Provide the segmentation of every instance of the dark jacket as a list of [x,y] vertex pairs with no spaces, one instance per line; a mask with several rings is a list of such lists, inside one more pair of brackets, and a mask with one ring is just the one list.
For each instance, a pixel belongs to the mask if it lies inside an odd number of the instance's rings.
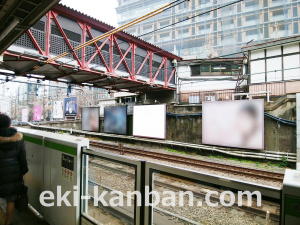
[[17,194],[19,192],[22,185],[22,176],[28,172],[27,162],[26,157],[26,152],[23,137],[23,135],[13,128],[0,128],[0,197],[5,197],[13,194]]

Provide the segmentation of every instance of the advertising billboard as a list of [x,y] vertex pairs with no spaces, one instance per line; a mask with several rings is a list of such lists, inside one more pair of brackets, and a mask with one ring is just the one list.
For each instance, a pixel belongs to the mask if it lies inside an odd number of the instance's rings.
[[63,117],[63,113],[64,113],[63,109],[64,105],[63,107],[63,101],[54,101],[53,104],[53,118],[56,119],[62,119]]
[[34,110],[33,119],[35,121],[41,121],[42,110],[42,106],[41,105],[39,106],[34,106]]
[[100,108],[98,107],[88,107],[86,108],[82,108],[82,130],[86,131],[90,131],[99,132],[99,126]]
[[147,137],[152,138],[162,139],[166,139],[166,104],[161,104],[157,105],[144,105],[134,106],[133,109],[133,136]]
[[114,106],[112,107],[105,107],[104,110],[104,132],[107,133],[121,134],[126,135],[127,133],[127,106]]
[[257,100],[243,100],[227,101],[203,102],[202,109],[202,143],[205,144],[252,149],[264,149],[264,99],[259,99]]
[[65,98],[65,107],[64,105],[65,115],[67,117],[76,117],[77,115],[77,97],[71,97],[69,98]]
[[21,119],[22,117],[21,121],[24,122],[28,122],[29,117],[28,119],[29,115],[29,109],[22,109],[22,115]]

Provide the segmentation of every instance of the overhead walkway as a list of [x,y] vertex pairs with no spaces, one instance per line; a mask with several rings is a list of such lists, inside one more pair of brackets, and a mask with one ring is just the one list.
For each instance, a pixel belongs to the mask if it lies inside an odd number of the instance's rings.
[[[70,8],[62,5],[58,4],[29,29],[4,52],[1,62],[0,69],[13,71],[15,76],[24,77],[37,77],[44,80],[57,81],[67,83],[70,85],[91,86],[110,90],[136,93],[163,90],[175,91],[175,62],[182,59],[171,53],[130,34],[121,31],[125,27],[115,28]],[[11,73],[7,72],[2,75],[7,75],[8,80],[14,82],[18,82]]]

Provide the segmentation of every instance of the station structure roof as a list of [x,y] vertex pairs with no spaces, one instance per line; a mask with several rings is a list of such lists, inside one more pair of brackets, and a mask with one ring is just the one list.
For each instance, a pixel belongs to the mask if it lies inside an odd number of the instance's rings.
[[60,1],[58,0],[0,0],[0,55],[13,43],[27,30],[31,27],[54,6]]

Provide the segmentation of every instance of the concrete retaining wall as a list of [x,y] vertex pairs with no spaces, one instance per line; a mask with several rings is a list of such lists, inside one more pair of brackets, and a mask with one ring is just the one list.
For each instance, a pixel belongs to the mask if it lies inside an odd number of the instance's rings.
[[[272,151],[278,151],[283,152],[296,153],[296,127],[280,123],[270,118],[265,117],[265,149]],[[181,117],[167,116],[167,139],[180,142],[185,142],[197,144],[202,144],[202,117],[200,116]],[[183,114],[193,114],[198,113],[202,111],[202,107],[200,106],[168,106],[168,112]],[[81,128],[81,121],[69,121],[64,123],[48,123],[47,126],[59,127],[66,128],[70,128],[80,130]],[[281,107],[281,111],[282,115],[288,115],[286,119],[292,119],[290,111],[296,107],[291,107],[291,103],[285,103],[289,112],[283,113],[285,106]],[[132,116],[128,116],[128,135],[132,135]],[[103,133],[103,118],[100,118],[100,132]]]

